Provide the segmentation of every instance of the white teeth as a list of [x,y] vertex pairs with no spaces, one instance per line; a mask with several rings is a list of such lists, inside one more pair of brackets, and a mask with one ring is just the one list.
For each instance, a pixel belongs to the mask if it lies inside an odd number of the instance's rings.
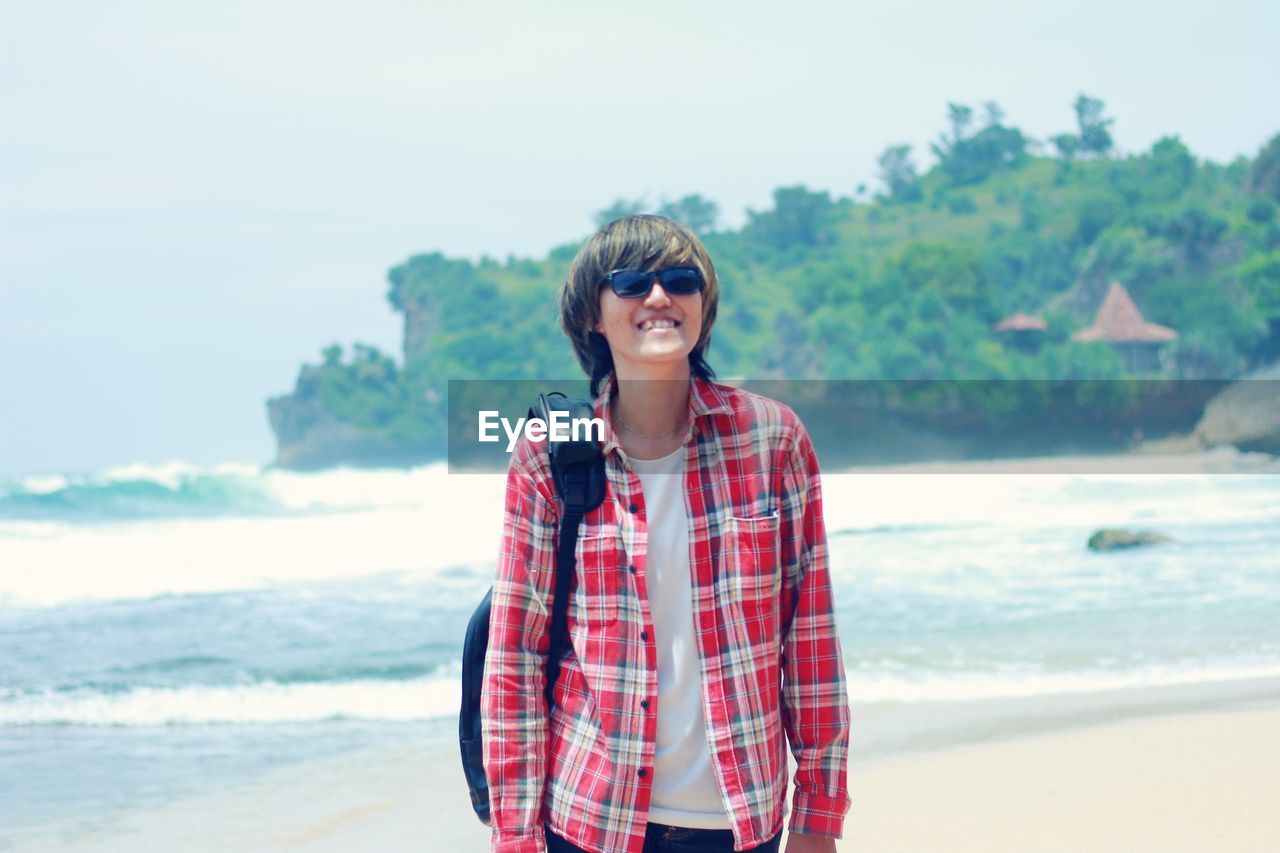
[[671,328],[675,328],[675,322],[671,320],[651,320],[643,322],[642,329],[645,330]]

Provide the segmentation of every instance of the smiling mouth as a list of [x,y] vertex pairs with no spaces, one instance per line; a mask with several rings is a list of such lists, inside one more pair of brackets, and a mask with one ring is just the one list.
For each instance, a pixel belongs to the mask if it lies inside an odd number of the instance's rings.
[[673,329],[681,324],[673,320],[667,320],[646,320],[638,326],[643,331],[669,329]]

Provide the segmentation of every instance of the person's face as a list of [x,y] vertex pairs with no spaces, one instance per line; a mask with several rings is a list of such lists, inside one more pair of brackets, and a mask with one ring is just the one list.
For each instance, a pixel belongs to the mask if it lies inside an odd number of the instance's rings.
[[605,337],[610,347],[617,373],[620,377],[629,378],[659,374],[666,376],[688,363],[687,359],[700,337],[702,322],[702,293],[675,295],[667,293],[659,282],[653,281],[651,290],[643,298],[621,298],[606,284],[601,287],[599,301],[601,318],[595,329]]

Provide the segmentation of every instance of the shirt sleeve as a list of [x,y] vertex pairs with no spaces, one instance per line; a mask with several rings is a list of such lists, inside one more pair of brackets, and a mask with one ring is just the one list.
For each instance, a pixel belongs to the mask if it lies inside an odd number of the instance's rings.
[[514,451],[506,482],[503,523],[496,578],[491,603],[489,634],[481,700],[484,765],[489,786],[491,814],[491,846],[493,853],[545,853],[545,840],[541,815],[548,739],[547,712],[543,695],[554,582],[558,513],[548,476],[537,477],[535,454],[523,440]]
[[783,477],[781,542],[784,574],[785,610],[790,622],[784,626],[782,711],[784,724],[797,763],[790,831],[802,834],[840,838],[850,802],[847,790],[847,760],[850,725],[850,714],[841,646],[835,624],[818,461],[807,431],[798,422],[795,439]]

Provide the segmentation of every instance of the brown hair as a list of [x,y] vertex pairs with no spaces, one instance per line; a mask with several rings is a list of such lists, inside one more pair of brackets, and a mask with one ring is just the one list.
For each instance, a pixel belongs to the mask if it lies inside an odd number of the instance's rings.
[[703,275],[701,334],[688,358],[693,375],[709,379],[715,376],[705,358],[717,310],[718,284],[713,264],[703,244],[689,228],[666,217],[650,214],[639,214],[616,220],[604,226],[585,242],[574,259],[559,298],[562,329],[572,343],[578,362],[590,378],[592,394],[598,394],[600,383],[613,369],[612,354],[604,337],[593,329],[600,320],[599,296],[605,275],[614,270],[626,268],[653,269],[676,266],[695,266]]

